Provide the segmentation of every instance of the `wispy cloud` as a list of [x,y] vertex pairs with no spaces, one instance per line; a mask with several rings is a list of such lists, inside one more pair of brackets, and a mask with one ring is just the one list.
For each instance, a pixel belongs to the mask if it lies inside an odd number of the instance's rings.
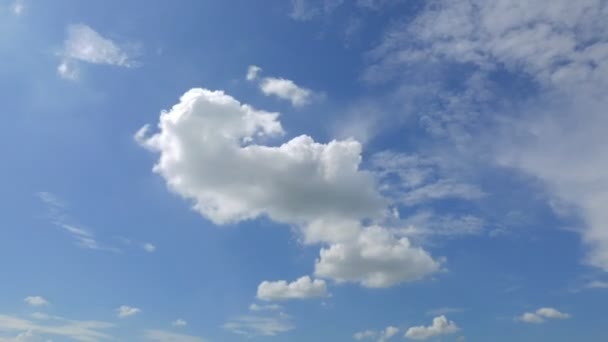
[[283,314],[278,316],[268,317],[270,316],[255,316],[251,315],[247,316],[241,316],[233,319],[224,324],[223,328],[235,333],[252,337],[257,336],[275,336],[281,333],[285,333],[295,328],[294,327],[289,318],[289,316]]
[[111,336],[103,331],[114,327],[114,324],[100,321],[86,321],[70,320],[63,318],[57,318],[44,324],[14,316],[0,314],[0,332],[3,333],[38,335],[61,338],[83,342],[97,342],[103,340],[112,340]]
[[177,319],[171,323],[172,326],[179,327],[183,327],[188,325],[187,321],[186,321],[182,319]]
[[104,37],[90,27],[84,24],[74,24],[67,27],[67,35],[60,56],[62,59],[57,69],[60,76],[64,78],[74,80],[78,78],[79,72],[78,63],[102,64],[123,67],[133,67],[139,64],[124,47],[109,39]]

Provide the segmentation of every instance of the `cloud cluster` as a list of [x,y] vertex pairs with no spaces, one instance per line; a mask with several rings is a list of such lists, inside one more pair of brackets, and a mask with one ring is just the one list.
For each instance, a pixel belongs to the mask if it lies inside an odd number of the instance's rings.
[[161,330],[153,329],[149,329],[144,332],[144,336],[148,341],[159,342],[203,342],[208,341],[200,337],[196,336],[182,334]]
[[452,334],[458,332],[460,329],[453,321],[449,321],[446,317],[442,315],[434,318],[432,324],[429,326],[417,326],[409,328],[406,332],[405,337],[412,339],[419,340],[424,340],[438,336]]
[[411,246],[406,237],[398,237],[386,228],[379,226],[368,227],[361,224],[364,219],[380,219],[385,215],[386,201],[377,190],[374,175],[360,169],[362,145],[354,140],[335,140],[325,144],[316,142],[309,136],[301,135],[277,146],[259,144],[263,142],[275,141],[284,134],[278,118],[279,114],[255,109],[222,92],[198,88],[189,90],[182,96],[179,103],[161,114],[157,133],[148,134],[149,126],[144,126],[134,137],[142,146],[161,154],[153,170],[162,176],[171,190],[193,202],[194,209],[216,224],[234,223],[263,216],[299,228],[304,242],[327,244],[316,263],[315,275],[341,281],[351,281],[374,287],[384,287],[425,277],[439,269],[438,263],[424,250]]
[[567,319],[571,317],[571,315],[561,312],[553,308],[548,307],[544,307],[539,309],[533,313],[527,312],[518,317],[517,316],[517,320],[527,323],[532,323],[537,324],[544,323],[548,319]]
[[[458,78],[464,90],[442,89],[432,93],[445,100],[444,110],[437,114],[421,117],[421,123],[431,131],[446,133],[454,143],[466,143],[465,148],[490,159],[492,163],[522,171],[544,182],[552,202],[564,203],[559,210],[569,206],[584,222],[581,232],[584,241],[589,248],[587,262],[608,271],[608,217],[602,205],[608,198],[608,176],[602,171],[608,167],[608,138],[603,129],[608,123],[605,113],[608,101],[604,95],[608,89],[608,25],[605,18],[608,13],[608,5],[605,1],[587,0],[577,1],[559,0],[548,2],[540,0],[528,1],[437,0],[431,2],[414,20],[395,25],[387,32],[383,41],[369,54],[373,62],[364,76],[369,81],[386,80],[422,67],[425,73],[443,74],[446,69],[462,72],[447,76]],[[526,89],[525,96],[504,91],[505,87]],[[509,102],[503,114],[499,109],[505,102]],[[496,75],[502,75],[500,85],[495,80]],[[417,87],[433,87],[426,82]]]

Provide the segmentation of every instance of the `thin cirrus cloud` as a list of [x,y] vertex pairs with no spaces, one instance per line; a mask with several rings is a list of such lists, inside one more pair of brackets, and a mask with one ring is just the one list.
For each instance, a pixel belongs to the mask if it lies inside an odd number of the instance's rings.
[[9,334],[18,334],[22,339],[15,338],[14,340],[9,339],[8,341],[20,341],[24,340],[29,341],[24,337],[43,336],[85,342],[94,342],[104,340],[111,340],[112,336],[107,333],[107,330],[113,328],[114,324],[106,322],[96,321],[83,321],[68,319],[57,317],[52,320],[45,318],[43,323],[36,320],[29,320],[14,316],[0,314],[0,334],[4,335]]
[[29,296],[24,299],[24,302],[31,306],[46,306],[50,304],[46,299],[40,296]]
[[537,310],[533,313],[527,312],[516,318],[516,320],[523,322],[528,323],[538,324],[546,322],[547,320],[558,319],[567,319],[571,317],[571,314],[563,313],[553,308],[549,307],[545,307]]
[[249,81],[257,81],[260,90],[267,96],[273,96],[291,102],[292,106],[297,107],[302,107],[322,99],[325,95],[315,92],[310,89],[299,86],[293,81],[285,78],[267,77],[260,78],[259,76],[262,71],[260,67],[254,65],[250,65],[245,78]]
[[79,64],[84,63],[122,67],[133,67],[139,64],[126,49],[115,42],[103,36],[90,27],[84,24],[74,24],[67,27],[67,35],[62,49],[59,55],[62,59],[57,69],[58,74],[65,79],[75,80],[79,78],[80,71]]
[[133,316],[138,314],[141,313],[141,309],[135,307],[131,307],[126,305],[123,305],[116,309],[118,318],[125,318]]
[[453,321],[450,321],[443,315],[434,318],[430,326],[417,326],[411,327],[406,331],[405,336],[410,339],[419,340],[425,340],[439,336],[453,334],[461,330]]
[[326,284],[324,280],[316,279],[312,279],[308,276],[304,276],[290,283],[284,280],[269,282],[270,281],[265,281],[258,285],[257,298],[266,301],[280,300],[299,299],[318,298],[327,296]]
[[259,316],[250,315],[246,316],[240,316],[228,321],[221,327],[236,334],[243,335],[250,337],[263,336],[273,336],[293,330],[295,328],[289,317],[285,315],[271,316]]
[[325,244],[315,265],[315,276],[345,282],[356,282],[368,287],[389,287],[400,283],[422,279],[440,269],[440,263],[423,249],[412,245],[409,240],[380,225],[364,226],[360,221],[366,219],[383,219],[388,201],[378,192],[372,173],[360,169],[362,145],[354,140],[335,140],[325,144],[316,142],[309,136],[301,135],[279,146],[267,146],[255,143],[260,139],[278,139],[284,134],[278,114],[255,109],[222,92],[198,88],[189,90],[171,110],[161,113],[158,132],[150,135],[148,124],[135,133],[135,140],[144,147],[161,155],[153,170],[163,177],[172,191],[194,202],[194,210],[217,224],[236,223],[265,215],[276,222],[296,226],[306,244]]
[[[427,110],[420,118],[421,126],[432,135],[447,138],[462,151],[466,150],[496,166],[517,170],[540,181],[549,193],[548,199],[558,214],[563,214],[566,207],[574,208],[568,215],[581,220],[580,234],[587,249],[586,263],[608,271],[608,215],[601,204],[608,200],[608,177],[604,171],[608,166],[608,137],[604,130],[608,123],[605,113],[608,101],[604,95],[608,90],[608,59],[606,38],[608,29],[605,23],[606,3],[599,1],[580,1],[558,0],[549,2],[538,0],[521,2],[464,0],[441,0],[430,3],[413,20],[394,25],[387,31],[381,43],[369,52],[371,63],[363,77],[371,83],[399,79],[402,85],[411,85],[417,66],[425,66],[423,73],[443,75],[446,66],[461,65],[471,70],[458,80],[465,86],[456,92],[445,82],[439,80],[440,86],[423,81],[413,85],[418,88],[432,90],[435,102],[442,101],[441,109]],[[529,97],[506,94],[497,89],[522,86],[506,79],[527,81],[531,90]],[[509,75],[500,82],[493,78],[497,71]]]

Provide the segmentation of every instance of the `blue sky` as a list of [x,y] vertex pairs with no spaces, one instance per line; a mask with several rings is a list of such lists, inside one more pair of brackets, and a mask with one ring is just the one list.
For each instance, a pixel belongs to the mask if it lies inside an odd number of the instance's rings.
[[16,1],[0,1],[0,92],[4,110],[0,149],[3,162],[0,168],[0,275],[0,341],[157,341],[161,342],[256,341],[604,341],[608,289],[608,177],[604,171],[608,166],[608,99],[608,4],[599,0],[566,1],[396,0],[186,1]]

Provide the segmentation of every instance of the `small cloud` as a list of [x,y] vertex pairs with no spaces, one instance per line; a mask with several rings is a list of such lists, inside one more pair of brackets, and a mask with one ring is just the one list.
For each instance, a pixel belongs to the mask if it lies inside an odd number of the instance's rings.
[[254,303],[249,306],[249,310],[252,311],[276,311],[281,309],[283,307],[277,304],[261,305]]
[[77,80],[79,75],[78,63],[83,62],[93,64],[101,64],[122,67],[134,67],[139,64],[133,58],[126,50],[115,42],[109,39],[104,37],[90,27],[84,24],[68,25],[67,32],[67,37],[60,55],[62,60],[57,69],[58,74],[63,78],[71,80]]
[[308,276],[304,276],[288,284],[286,280],[273,281],[275,282],[265,281],[258,286],[257,295],[259,299],[268,301],[275,300],[302,299],[321,297],[327,297],[326,284],[324,280],[317,279],[313,280]]
[[571,314],[563,313],[553,308],[548,307],[544,307],[539,309],[534,313],[527,312],[516,318],[516,320],[527,323],[537,324],[544,323],[548,319],[567,319],[571,317]]
[[177,319],[170,324],[173,326],[178,327],[182,327],[187,325],[188,324],[187,321],[186,321],[182,319]]
[[79,77],[79,72],[75,64],[70,62],[66,60],[64,60],[58,65],[57,70],[58,75],[63,78],[69,80],[77,80]]
[[42,320],[46,320],[52,318],[48,314],[40,312],[35,312],[31,314],[31,317],[35,319]]
[[23,2],[18,0],[13,3],[11,7],[13,13],[18,16],[22,14],[23,13],[25,9],[25,4],[24,6]]
[[[270,77],[258,78],[262,70],[259,66],[250,65],[245,78],[249,81],[259,80],[258,85],[263,94],[267,96],[274,96],[291,102],[292,106],[297,107],[302,107],[316,101],[324,98],[323,94],[314,92],[310,89],[299,86],[294,81],[283,78]],[[138,135],[136,133],[136,141]]]
[[50,304],[46,299],[40,296],[29,296],[24,299],[24,300],[28,305],[33,306],[46,306]]
[[142,311],[138,308],[132,307],[126,305],[122,305],[116,310],[118,313],[118,317],[123,318],[124,318],[135,315],[140,313]]
[[147,252],[151,253],[156,251],[156,246],[150,243],[145,243],[142,248]]
[[434,337],[451,334],[458,332],[460,329],[453,321],[449,321],[446,317],[442,315],[434,318],[432,324],[429,326],[417,326],[409,328],[406,332],[405,337],[412,339],[419,340],[425,340]]
[[262,70],[260,67],[253,65],[249,65],[247,73],[246,78],[248,81],[252,81],[258,78],[259,74]]

